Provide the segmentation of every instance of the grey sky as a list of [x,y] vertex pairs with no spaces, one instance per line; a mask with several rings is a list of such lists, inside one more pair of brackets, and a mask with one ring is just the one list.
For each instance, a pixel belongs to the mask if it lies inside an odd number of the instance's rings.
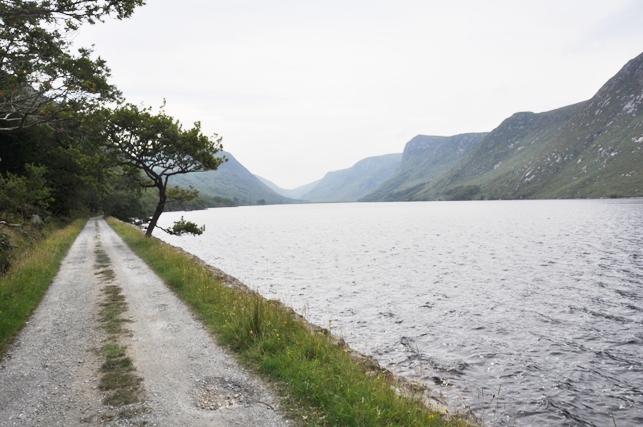
[[436,1],[376,0],[149,0],[132,19],[84,28],[75,38],[79,45],[95,44],[96,51],[107,60],[113,71],[113,79],[130,101],[158,106],[165,97],[168,111],[185,122],[200,120],[206,130],[224,135],[224,147],[252,171],[287,188],[320,178],[326,171],[347,167],[363,157],[401,151],[406,141],[418,133],[442,135],[490,130],[515,111],[543,111],[587,99],[629,59],[643,51],[643,0]]

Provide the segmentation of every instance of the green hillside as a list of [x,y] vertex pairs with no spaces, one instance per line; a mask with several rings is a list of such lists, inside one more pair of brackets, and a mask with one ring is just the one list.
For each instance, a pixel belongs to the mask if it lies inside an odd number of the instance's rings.
[[[643,196],[643,53],[629,62],[589,100],[543,113],[522,112],[512,115],[470,149],[461,160],[454,162],[453,158],[436,150],[414,150],[415,141],[410,141],[405,150],[406,171],[400,173],[365,198],[369,200],[489,199],[623,197]],[[430,139],[426,144],[435,144],[443,140]],[[450,142],[454,142],[462,135],[456,135]]]
[[329,172],[308,191],[300,196],[304,200],[318,202],[341,202],[358,200],[376,189],[396,172],[400,164],[401,154],[388,154],[379,156],[370,157],[359,161],[350,168]]
[[417,190],[432,182],[434,178],[440,176],[462,162],[470,151],[479,143],[486,134],[482,133],[471,133],[447,137],[443,136],[434,136],[418,135],[406,144],[400,164],[393,175],[373,191],[362,196],[364,201],[376,201],[405,200]]
[[272,204],[291,203],[293,200],[278,194],[269,188],[235,159],[231,153],[223,152],[228,161],[221,165],[218,169],[213,171],[197,172],[173,176],[170,181],[172,185],[185,188],[190,187],[196,188],[206,200],[217,199],[228,199],[239,205]]

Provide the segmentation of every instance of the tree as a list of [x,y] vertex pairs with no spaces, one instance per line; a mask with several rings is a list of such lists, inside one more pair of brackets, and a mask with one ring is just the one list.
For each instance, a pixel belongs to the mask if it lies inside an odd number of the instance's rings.
[[[103,110],[99,121],[101,136],[107,147],[122,166],[135,168],[141,171],[144,179],[141,183],[142,187],[156,188],[158,192],[158,202],[146,231],[146,236],[151,236],[168,199],[168,181],[171,176],[193,172],[215,169],[226,160],[217,154],[222,150],[221,137],[216,135],[209,137],[203,134],[199,122],[194,123],[192,128],[184,129],[179,122],[166,114],[163,109],[155,115],[150,108],[139,108],[129,103],[114,110]],[[174,234],[190,233],[199,234],[204,230],[193,224],[184,221],[169,230]]]
[[39,166],[28,164],[26,167],[26,176],[20,176],[9,173],[4,175],[0,174],[0,205],[4,213],[14,215],[23,220],[35,214],[43,215],[46,211],[51,200],[50,190],[45,179],[46,169],[44,166]]
[[93,57],[90,49],[79,49],[77,53],[72,51],[69,34],[85,23],[93,24],[110,15],[120,20],[131,16],[135,8],[143,4],[145,0],[0,0],[0,131],[11,131],[45,123],[50,124],[65,119],[68,113],[90,111],[102,102],[116,100],[121,96],[118,90],[108,82],[109,69],[102,59]]
[[[45,166],[44,178],[51,197],[47,205],[47,213],[59,217],[70,217],[103,211],[108,214],[113,214],[120,209],[112,210],[117,204],[121,206],[128,201],[133,202],[131,211],[140,213],[130,216],[144,216],[142,209],[136,209],[142,191],[135,183],[139,180],[138,173],[132,177],[126,176],[127,170],[114,163],[112,157],[97,138],[91,138],[94,127],[86,128],[75,121],[65,122],[63,132],[55,131],[47,126],[37,126],[25,128],[11,132],[0,132],[0,175],[15,175],[30,180],[36,178],[28,169],[28,164]],[[9,209],[6,204],[0,203],[0,211]],[[151,210],[147,209],[147,215],[151,214]]]

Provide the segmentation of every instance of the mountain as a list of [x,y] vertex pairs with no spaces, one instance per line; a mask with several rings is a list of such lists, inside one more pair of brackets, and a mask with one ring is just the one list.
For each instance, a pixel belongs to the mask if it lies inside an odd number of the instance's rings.
[[290,203],[294,201],[277,193],[263,183],[234,158],[232,154],[226,152],[222,153],[228,160],[215,171],[195,172],[173,176],[170,180],[170,184],[179,187],[194,187],[206,198],[218,198],[231,199],[235,204],[245,205]]
[[302,200],[317,202],[333,202],[356,201],[374,190],[394,174],[398,167],[401,159],[401,154],[388,154],[363,159],[356,163],[350,168],[329,172],[308,191],[301,195]]
[[414,153],[414,141],[408,142],[403,161],[409,164],[407,175],[397,175],[363,199],[370,200],[498,199],[535,198],[575,198],[643,196],[643,53],[630,61],[589,100],[547,112],[519,112],[506,119],[496,128],[467,150],[462,159],[449,163],[448,157],[442,156],[438,162],[431,149]]
[[518,112],[509,117],[489,133],[468,133],[451,136],[434,136],[418,135],[406,144],[403,153],[365,158],[349,168],[328,173],[320,180],[295,189],[286,190],[265,179],[254,176],[228,153],[229,161],[216,171],[190,174],[173,178],[172,184],[186,187],[191,185],[200,190],[204,196],[231,199],[239,204],[288,203],[300,200],[319,202],[419,200],[552,198],[624,197],[643,196],[643,78],[643,53],[630,61],[589,100],[542,113]]
[[316,181],[291,189],[285,189],[280,187],[271,181],[265,178],[255,175],[258,179],[276,193],[289,198],[298,200],[302,200],[302,196],[313,188],[320,180]]
[[410,198],[416,191],[431,182],[435,178],[444,174],[463,161],[467,155],[487,134],[481,133],[469,133],[450,136],[433,136],[419,135],[410,140],[404,148],[400,165],[392,176],[386,180],[372,192],[364,196],[365,201],[405,200]]

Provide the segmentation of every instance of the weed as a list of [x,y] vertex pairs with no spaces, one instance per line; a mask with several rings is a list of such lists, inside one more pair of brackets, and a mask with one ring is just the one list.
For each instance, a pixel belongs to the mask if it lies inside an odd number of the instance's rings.
[[104,268],[102,269],[97,271],[95,274],[100,277],[103,281],[110,282],[114,280],[115,278],[115,273],[112,269],[108,268]]
[[[131,358],[127,356],[127,348],[118,342],[119,336],[125,332],[123,325],[128,320],[121,316],[127,311],[127,303],[118,286],[108,285],[102,289],[103,299],[99,313],[99,321],[103,330],[108,334],[108,340],[101,350],[104,361],[100,368],[101,374],[99,388],[107,393],[102,403],[112,406],[123,406],[139,402],[142,390],[141,384],[142,379],[135,374],[135,369]],[[104,261],[109,264],[108,256]]]

